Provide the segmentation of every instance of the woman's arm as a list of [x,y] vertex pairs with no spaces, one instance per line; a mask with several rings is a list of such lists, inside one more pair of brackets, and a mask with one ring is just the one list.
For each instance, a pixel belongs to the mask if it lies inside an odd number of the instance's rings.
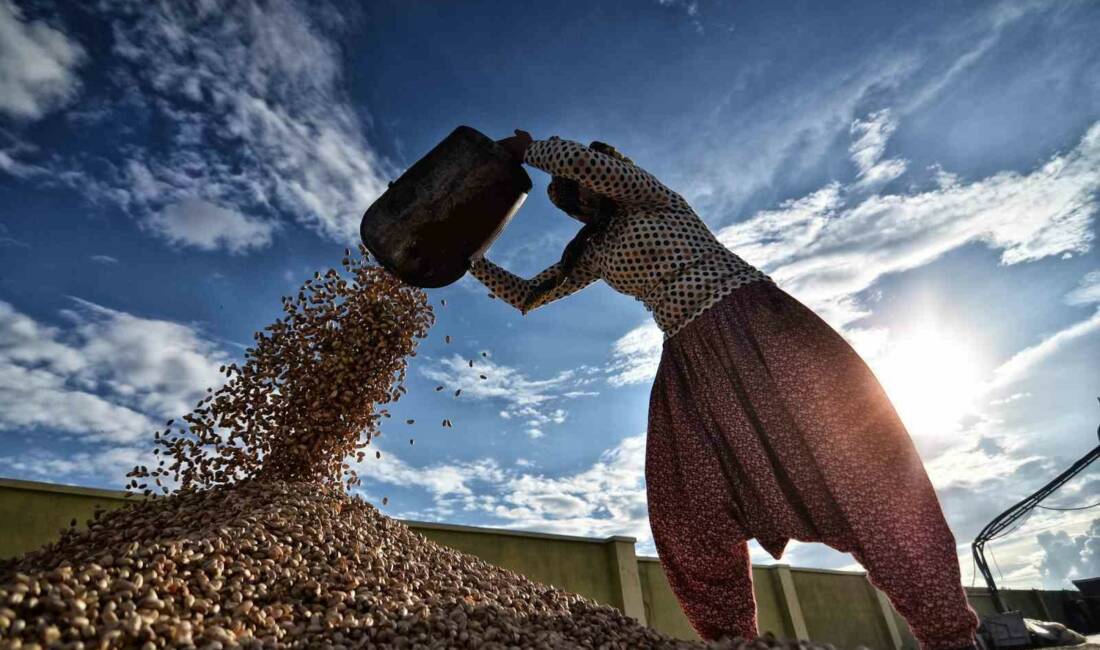
[[599,276],[591,272],[582,265],[577,266],[569,279],[551,292],[543,299],[524,311],[524,306],[530,291],[544,281],[560,274],[559,264],[555,264],[530,279],[525,280],[502,268],[482,257],[473,261],[470,272],[488,288],[494,296],[502,299],[525,314],[530,310],[554,301],[580,290],[597,280]]
[[526,149],[523,161],[550,174],[575,180],[585,187],[619,202],[636,205],[642,204],[664,206],[683,199],[647,172],[636,166],[572,141],[553,138],[531,142]]

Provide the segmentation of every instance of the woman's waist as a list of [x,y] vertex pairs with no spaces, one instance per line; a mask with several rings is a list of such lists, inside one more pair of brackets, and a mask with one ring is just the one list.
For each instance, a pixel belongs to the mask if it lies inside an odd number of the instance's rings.
[[708,301],[728,287],[742,284],[747,280],[767,278],[763,273],[732,253],[707,256],[692,260],[663,277],[657,279],[634,296],[651,311],[655,312],[670,302],[680,308],[676,311],[690,311],[690,308]]
[[[665,343],[686,330],[690,330],[693,323],[702,319],[717,306],[722,305],[728,300],[734,300],[746,287],[757,286],[764,290],[768,290],[766,285],[778,288],[772,279],[755,268],[747,267],[740,272],[731,274],[718,278],[705,278],[706,282],[686,287],[672,294],[660,304],[650,309],[654,319],[664,335]],[[690,296],[683,299],[679,296]]]

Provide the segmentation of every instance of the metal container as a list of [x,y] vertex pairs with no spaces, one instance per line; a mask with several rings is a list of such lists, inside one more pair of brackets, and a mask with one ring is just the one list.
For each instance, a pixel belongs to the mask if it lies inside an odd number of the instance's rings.
[[486,250],[521,206],[532,186],[531,178],[510,153],[490,138],[468,126],[460,126],[399,177],[367,210],[362,219],[360,231],[363,243],[382,266],[408,284],[424,288],[442,287],[458,280],[468,271],[471,257]]

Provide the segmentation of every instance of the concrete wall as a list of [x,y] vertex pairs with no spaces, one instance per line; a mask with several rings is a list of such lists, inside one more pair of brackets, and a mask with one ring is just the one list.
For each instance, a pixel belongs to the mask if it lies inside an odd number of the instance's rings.
[[[634,559],[634,538],[614,537],[600,539],[531,533],[410,521],[403,521],[406,525],[433,541],[478,557],[490,563],[519,573],[539,582],[584,595],[598,602],[616,607],[644,621],[640,595],[633,603],[630,596],[638,591],[638,571]],[[628,589],[633,575],[633,589]]]
[[[622,537],[598,539],[409,521],[405,523],[426,537],[547,584],[571,591],[617,608],[662,632],[685,639],[697,639],[673,595],[658,559],[634,555],[634,539]],[[791,568],[785,565],[753,566],[754,587],[760,632],[770,631],[780,638],[800,638],[832,643],[842,649],[863,645],[873,649],[917,649],[916,642],[906,625],[882,593],[869,584],[864,573]],[[17,556],[51,541],[75,518],[81,526],[98,506],[112,509],[126,504],[121,492],[0,479],[0,559]],[[1009,590],[1002,592],[1007,605],[1034,619],[1065,621],[1064,601],[1076,591]],[[985,589],[966,588],[971,604],[979,614],[993,613],[993,606]]]
[[[851,643],[854,628],[859,630],[860,644],[872,648],[893,648],[895,644],[885,620],[882,606],[874,589],[862,574],[849,572],[799,570],[792,572],[793,581],[802,609],[808,635],[814,641],[839,645]],[[836,616],[838,610],[843,610],[844,616]]]
[[[647,621],[650,626],[668,634],[687,639],[699,639],[683,614],[666,578],[658,558],[650,557],[638,557],[637,561]],[[753,583],[758,613],[758,627],[761,633],[770,631],[780,638],[792,638],[797,636],[787,605],[779,573],[781,569],[790,569],[784,566],[772,565],[768,566],[753,566]]]
[[110,509],[124,505],[126,501],[122,492],[44,483],[0,479],[0,558],[13,557],[37,548],[57,538],[61,530],[68,527],[74,518],[81,527],[92,516],[97,506]]

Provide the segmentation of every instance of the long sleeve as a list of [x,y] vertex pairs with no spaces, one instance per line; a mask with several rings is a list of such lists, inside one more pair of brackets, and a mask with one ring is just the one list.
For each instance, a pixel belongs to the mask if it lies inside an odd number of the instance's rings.
[[[559,264],[554,264],[529,280],[525,280],[491,262],[484,258],[480,258],[471,265],[470,272],[488,288],[496,296],[522,311],[527,297],[532,289],[543,281],[560,273]],[[597,280],[599,276],[582,265],[578,265],[569,279],[555,289],[537,304],[533,305],[532,309],[547,304],[580,290]]]
[[575,180],[587,188],[624,204],[639,205],[666,206],[684,200],[647,172],[636,166],[572,141],[553,138],[531,142],[526,152],[524,162],[550,174]]

